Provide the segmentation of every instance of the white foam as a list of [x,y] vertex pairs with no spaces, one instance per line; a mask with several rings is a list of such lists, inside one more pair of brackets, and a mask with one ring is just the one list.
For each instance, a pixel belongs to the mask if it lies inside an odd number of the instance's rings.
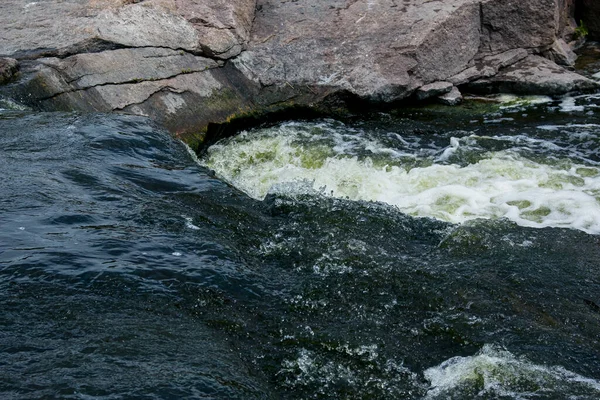
[[[587,166],[561,161],[555,165],[529,160],[510,150],[483,154],[483,159],[464,166],[453,164],[434,164],[432,160],[422,160],[421,166],[407,166],[395,155],[380,151],[386,157],[377,159],[359,155],[354,146],[360,145],[381,148],[381,144],[362,139],[344,148],[347,153],[335,151],[318,141],[296,143],[297,137],[287,125],[286,130],[267,131],[210,147],[206,163],[221,177],[256,199],[263,199],[269,192],[290,195],[301,193],[319,192],[326,195],[353,200],[378,201],[397,206],[400,210],[413,216],[432,217],[454,223],[461,223],[478,218],[496,219],[507,218],[523,226],[536,227],[565,227],[578,229],[591,233],[600,233],[600,168]],[[445,162],[463,146],[470,147],[478,137],[471,136],[462,139],[452,138],[449,147],[442,151],[436,162]],[[554,150],[558,147],[552,143],[538,139],[517,136],[504,138],[517,146],[532,147]]]
[[500,109],[504,109],[519,108],[526,106],[536,105],[550,103],[554,100],[547,96],[518,96],[510,94],[500,94],[495,97],[495,100],[501,103]]
[[186,228],[194,230],[199,230],[201,229],[197,226],[193,224],[193,219],[190,217],[183,216],[185,223]]
[[[376,387],[389,398],[398,398],[399,393],[404,393],[403,387],[409,386],[416,387],[421,386],[417,379],[417,375],[392,359],[385,359],[378,354],[376,345],[368,346],[351,347],[347,345],[336,345],[322,342],[322,347],[328,352],[324,354],[306,349],[300,349],[296,358],[284,360],[277,374],[284,377],[283,384],[291,388],[299,388],[314,384],[316,397],[330,397],[332,386],[341,381],[348,383],[360,398],[364,397],[361,393],[361,389],[367,384]],[[371,371],[357,366],[366,363],[377,365],[377,369]],[[393,380],[378,375],[378,373],[393,376]]]
[[587,396],[584,398],[597,398],[600,394],[600,382],[569,371],[559,366],[546,366],[535,364],[525,359],[517,357],[507,351],[486,344],[476,355],[468,357],[454,357],[445,361],[438,366],[427,369],[424,373],[425,378],[431,383],[425,399],[447,399],[452,394],[463,392],[481,396],[507,397],[520,399],[531,398],[538,398],[542,393],[549,397],[574,395]]
[[577,124],[555,125],[542,125],[538,126],[538,129],[548,130],[550,131],[554,131],[567,128],[567,129],[578,128],[588,129],[600,127],[600,125],[591,123],[589,124]]
[[507,117],[503,117],[501,118],[492,119],[488,120],[486,118],[483,122],[486,124],[498,124],[498,123],[514,121],[514,118]]
[[585,110],[585,107],[580,105],[576,105],[576,99],[572,97],[568,96],[564,98],[563,99],[560,104],[560,111],[563,112],[580,112]]

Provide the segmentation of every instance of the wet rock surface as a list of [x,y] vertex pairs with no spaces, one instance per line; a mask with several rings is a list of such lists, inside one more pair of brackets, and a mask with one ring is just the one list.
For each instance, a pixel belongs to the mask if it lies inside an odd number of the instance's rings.
[[7,82],[14,78],[18,70],[18,63],[15,59],[9,58],[0,58],[0,84]]
[[[258,0],[226,1],[186,0],[102,1],[92,0],[31,2],[24,0],[7,0],[0,4],[0,55],[20,60],[22,79],[3,87],[0,94],[42,110],[118,111],[150,116],[184,137],[205,131],[209,123],[220,123],[237,116],[274,111],[292,106],[312,107],[328,113],[332,108],[343,109],[348,99],[377,105],[407,99],[415,93],[422,99],[442,95],[456,87],[492,90],[513,89],[519,92],[553,93],[590,88],[594,85],[550,61],[539,61],[537,67],[524,67],[523,60],[531,54],[553,55],[555,61],[568,65],[574,61],[569,42],[573,29],[573,2],[568,0],[499,1],[452,0],[441,2],[417,0],[336,0],[325,2],[318,0],[290,1]],[[435,90],[436,82],[446,82],[440,90]]]

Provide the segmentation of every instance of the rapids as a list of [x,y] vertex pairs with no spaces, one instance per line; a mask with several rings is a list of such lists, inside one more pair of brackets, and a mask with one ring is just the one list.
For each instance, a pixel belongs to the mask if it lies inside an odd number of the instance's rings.
[[580,96],[561,99],[501,97],[501,105],[470,102],[458,108],[430,107],[390,112],[356,120],[293,121],[251,129],[211,146],[199,158],[159,127],[142,117],[31,112],[3,102],[0,122],[0,398],[114,399],[119,398],[162,399],[205,398],[234,399],[473,399],[600,399],[600,145],[599,97]]
[[432,135],[385,132],[386,144],[379,141],[375,133],[353,129],[334,121],[317,123],[288,123],[280,126],[244,133],[209,148],[205,164],[224,179],[256,199],[261,200],[269,193],[288,195],[307,192],[355,200],[383,202],[398,207],[399,211],[413,216],[430,217],[453,223],[460,223],[479,218],[493,219],[506,218],[523,226],[576,228],[591,233],[600,233],[600,170],[594,156],[582,156],[576,161],[570,159],[567,150],[577,139],[593,141],[592,131],[600,127],[592,125],[555,127],[546,125],[536,127],[535,136],[515,135],[487,136],[484,129],[438,133]]

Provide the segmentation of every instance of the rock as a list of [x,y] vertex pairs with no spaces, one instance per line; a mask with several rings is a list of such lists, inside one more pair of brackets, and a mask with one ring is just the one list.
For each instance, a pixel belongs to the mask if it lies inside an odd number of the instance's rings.
[[454,85],[459,86],[478,79],[492,77],[497,73],[499,69],[504,68],[517,62],[528,56],[528,52],[525,50],[520,48],[510,50],[497,54],[487,56],[480,60],[476,61],[476,65],[465,70],[449,78],[448,81]]
[[517,48],[542,48],[550,45],[554,42],[556,33],[561,29],[558,24],[556,0],[504,0],[500,1],[485,1],[481,3],[481,12],[482,18],[481,22],[482,32],[481,46],[482,52],[496,53]]
[[[118,111],[150,117],[162,124],[173,133],[191,139],[200,131],[198,127],[206,127],[208,121],[223,121],[232,115],[252,108],[251,96],[256,95],[257,88],[240,79],[239,72],[229,68],[218,67],[216,61],[199,57],[200,61],[188,71],[170,76],[168,68],[164,69],[164,79],[131,80],[131,76],[143,76],[138,72],[114,71],[106,74],[108,83],[100,83],[102,75],[99,70],[90,76],[83,76],[79,74],[66,75],[72,77],[69,82],[57,66],[51,67],[41,64],[36,65],[36,71],[31,79],[13,87],[8,91],[9,97],[25,104],[34,104],[39,110],[70,110],[74,109],[90,112]],[[46,64],[56,63],[55,59],[45,59]],[[184,60],[172,60],[173,65]],[[67,58],[66,63],[73,62]]]
[[362,0],[349,2],[337,0],[325,3],[319,0],[307,0],[300,2],[284,2],[273,0],[260,0],[248,51],[236,60],[241,71],[251,79],[257,79],[264,85],[323,86],[335,91],[346,91],[366,100],[387,102],[407,97],[420,86],[446,78],[465,69],[479,48],[479,3],[475,1],[455,0],[440,2],[423,2],[411,1],[398,4],[396,0],[382,0],[377,2]]
[[526,49],[520,48],[509,50],[498,54],[490,55],[484,58],[483,58],[482,64],[495,68],[497,72],[497,70],[507,67],[514,64],[519,61],[527,57],[529,54]]
[[[481,21],[480,4],[471,2],[445,2],[451,11],[446,19],[435,24],[427,34],[417,42],[416,55],[417,67],[414,72],[420,79],[426,83],[438,80],[444,80],[464,69],[477,55],[481,42],[481,36],[480,31]],[[438,13],[439,8],[433,2],[432,9]],[[418,9],[424,6],[417,5]]]
[[569,71],[549,60],[538,56],[528,56],[527,58],[501,71],[494,77],[473,82],[467,85],[467,90],[477,93],[485,93],[500,92],[522,94],[559,95],[572,91],[585,91],[596,90],[600,88],[600,84],[578,74]]
[[454,87],[452,87],[451,91],[438,97],[437,99],[440,103],[451,106],[457,105],[462,102],[463,98],[461,93],[458,88]]
[[[212,74],[217,69],[222,69],[224,59],[238,55],[246,46],[254,16],[255,0],[224,1],[170,0],[147,0],[134,3],[128,0],[74,1],[51,0],[40,3],[23,0],[7,0],[0,3],[0,54],[12,55],[22,60],[24,75],[19,85],[7,86],[3,94],[42,110],[121,111],[147,115],[163,123],[173,132],[196,132],[212,121],[220,121],[242,109],[250,109],[245,93],[255,93],[247,82],[239,82],[239,72],[228,69],[230,77],[223,77],[222,72]],[[229,80],[235,81],[236,88],[230,85]]]
[[60,70],[74,90],[87,88],[99,85],[153,81],[173,77],[177,75],[203,71],[212,68],[218,67],[219,63],[212,59],[196,56],[189,53],[164,48],[148,47],[112,50],[96,53],[91,53],[78,54],[64,59],[52,58],[42,58],[38,60],[41,64]]
[[17,60],[10,58],[0,58],[0,84],[4,84],[14,78],[18,70],[18,64]]
[[451,91],[453,87],[453,83],[439,81],[426,85],[422,86],[416,90],[416,95],[419,100],[423,100],[432,97],[447,93]]
[[110,48],[129,47],[160,47],[207,55],[225,59],[237,55],[246,45],[254,13],[255,0],[217,1],[167,0],[147,0],[137,3],[125,0],[91,1],[72,1],[52,0],[41,2],[33,2],[26,0],[3,0],[0,4],[0,54],[11,55],[17,58],[36,58],[40,56],[61,56]]
[[492,76],[497,73],[497,69],[491,66],[486,66],[479,64],[481,65],[471,67],[449,78],[448,81],[454,85],[459,86],[472,81],[482,78],[487,78]]
[[577,56],[567,43],[562,39],[557,39],[554,43],[548,53],[548,58],[560,65],[567,66],[574,66]]
[[[212,123],[221,123],[235,117],[271,112],[287,107],[309,107],[321,111],[341,110],[357,103],[375,105],[407,98],[415,93],[423,99],[449,90],[456,99],[455,86],[478,80],[474,87],[513,87],[517,90],[546,91],[550,87],[566,87],[564,71],[554,74],[538,72],[545,77],[534,85],[523,72],[519,76],[525,83],[519,86],[508,72],[530,54],[547,52],[559,36],[564,34],[574,0],[456,0],[434,1],[412,0],[290,0],[104,0],[47,0],[40,2],[25,0],[5,0],[0,3],[0,54],[17,59],[21,65],[20,81],[2,86],[0,92],[35,108],[45,110],[117,111],[150,116],[184,137],[195,137]],[[574,87],[586,86],[572,76]]]
[[576,11],[576,6],[579,0],[557,0],[557,14],[558,24],[557,37],[562,39],[568,42],[572,40],[574,35],[577,24],[575,17]]
[[202,40],[201,47],[206,54],[212,57],[227,59],[239,54],[244,48],[249,39],[256,5],[256,0],[229,1],[225,0],[199,1],[175,0],[179,14],[193,25]]
[[[249,49],[234,61],[242,72],[262,85],[291,86],[321,85],[335,91],[346,91],[366,100],[387,102],[407,97],[416,88],[436,81],[464,82],[491,75],[501,68],[526,56],[525,48],[547,48],[555,41],[556,24],[554,0],[540,0],[525,2],[513,2],[454,0],[439,2],[404,1],[402,5],[393,0],[370,1],[358,0],[350,3],[339,0],[325,4],[318,0],[291,1],[259,0],[257,13]],[[510,50],[512,59],[498,61],[494,71],[485,64],[473,67],[474,60]],[[448,78],[469,70],[453,81]]]
[[[161,86],[156,82],[182,75],[205,71],[221,65],[214,60],[192,55],[186,52],[160,48],[128,48],[94,53],[80,54],[62,59],[56,58],[39,58],[35,65],[35,79],[13,89],[12,95],[18,100],[29,102],[33,101],[40,102],[65,101],[55,98],[62,93],[67,94],[96,87],[105,87],[114,86],[122,88],[123,92],[118,103],[113,103],[111,99],[95,96],[93,110],[100,111],[117,110],[144,100],[139,94],[147,92],[148,88]],[[88,107],[77,100],[74,104],[79,108],[87,109]],[[139,88],[134,85],[118,86],[124,84],[139,84]],[[66,98],[79,99],[72,96],[62,96]],[[38,84],[40,80],[46,82],[42,85]],[[159,87],[155,91],[163,89]],[[97,94],[104,92],[99,90]]]

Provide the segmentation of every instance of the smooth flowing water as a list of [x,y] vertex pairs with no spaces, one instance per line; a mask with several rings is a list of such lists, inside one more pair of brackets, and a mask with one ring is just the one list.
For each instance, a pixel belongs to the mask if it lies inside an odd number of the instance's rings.
[[4,109],[0,114],[0,398],[143,399],[217,398],[222,399],[474,399],[600,399],[600,120],[600,95],[560,99],[504,99],[503,106],[475,103],[452,109],[435,107],[386,113],[361,121],[297,121],[249,130],[212,146],[198,159],[182,144],[144,118],[127,116],[38,113]]

